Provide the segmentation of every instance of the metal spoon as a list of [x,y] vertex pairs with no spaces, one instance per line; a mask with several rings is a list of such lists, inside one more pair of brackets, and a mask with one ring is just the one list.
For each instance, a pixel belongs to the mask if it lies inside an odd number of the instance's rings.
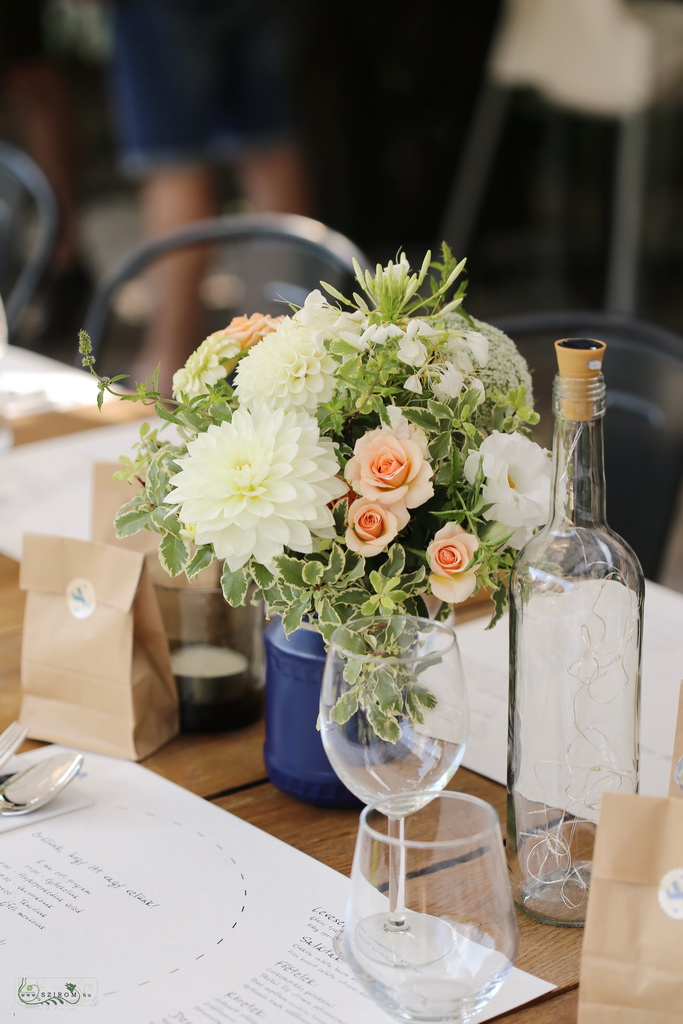
[[37,809],[47,803],[68,784],[79,771],[83,762],[83,755],[67,751],[45,759],[12,776],[0,788],[0,815],[25,814]]

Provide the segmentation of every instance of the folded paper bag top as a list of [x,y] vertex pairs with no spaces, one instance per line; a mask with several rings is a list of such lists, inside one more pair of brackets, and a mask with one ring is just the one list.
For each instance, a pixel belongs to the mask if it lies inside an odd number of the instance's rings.
[[144,555],[115,546],[40,534],[25,534],[19,585],[27,591],[22,644],[21,673],[22,702],[19,720],[28,726],[30,737],[140,761],[177,734],[179,726],[177,693],[171,668],[167,641]]
[[118,510],[136,496],[136,490],[128,481],[114,478],[114,474],[121,469],[120,464],[108,462],[94,462],[92,470],[92,498],[90,524],[90,539],[96,542],[104,543],[155,556],[162,535],[145,529],[125,538],[117,537],[114,522]]
[[675,734],[670,780],[669,797],[683,798],[683,767],[679,769],[679,764],[683,765],[683,680],[680,687],[676,729]]
[[222,565],[221,561],[215,561],[190,581],[184,574],[174,577],[169,576],[161,567],[158,556],[158,546],[162,535],[145,529],[124,538],[116,537],[115,521],[118,510],[136,495],[135,489],[127,480],[115,479],[114,474],[122,467],[115,463],[96,462],[93,467],[90,540],[140,552],[146,555],[153,583],[168,589],[207,589],[219,587]]

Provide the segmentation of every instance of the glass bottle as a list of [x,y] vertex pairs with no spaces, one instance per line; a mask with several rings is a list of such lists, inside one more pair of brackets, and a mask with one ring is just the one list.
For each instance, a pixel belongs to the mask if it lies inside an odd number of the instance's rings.
[[604,382],[601,367],[605,343],[586,339],[566,339],[555,343],[559,369],[554,381],[553,493],[549,523],[520,550],[513,572],[510,589],[510,702],[509,706],[507,855],[515,901],[529,916],[546,923],[569,926],[584,925],[600,799],[604,792],[636,792],[638,783],[638,725],[644,580],[636,554],[606,523],[603,453]]

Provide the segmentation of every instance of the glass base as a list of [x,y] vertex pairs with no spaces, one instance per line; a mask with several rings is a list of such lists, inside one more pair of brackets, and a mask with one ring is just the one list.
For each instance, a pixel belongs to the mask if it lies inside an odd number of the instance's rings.
[[584,927],[592,864],[588,863],[576,865],[571,874],[559,870],[546,874],[522,888],[515,895],[515,902],[521,911],[538,922],[563,927]]
[[394,927],[386,914],[374,915],[361,921],[354,930],[353,941],[361,956],[385,965],[419,967],[438,961],[450,953],[454,944],[454,936],[450,925],[439,918],[406,910],[403,927]]

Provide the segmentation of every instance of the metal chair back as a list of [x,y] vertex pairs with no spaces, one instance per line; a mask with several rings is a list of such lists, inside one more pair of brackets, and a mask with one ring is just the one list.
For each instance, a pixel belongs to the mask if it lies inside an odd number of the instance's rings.
[[189,247],[211,244],[216,248],[215,258],[233,284],[233,296],[225,302],[234,314],[255,312],[277,314],[290,312],[288,304],[301,305],[307,294],[324,280],[342,291],[352,286],[354,275],[353,259],[357,260],[363,268],[368,266],[367,258],[349,239],[316,220],[297,215],[279,214],[236,214],[197,221],[139,244],[125,255],[98,287],[86,315],[84,328],[91,338],[94,356],[99,356],[103,345],[108,320],[123,286],[138,276],[157,260],[167,255]]
[[37,165],[25,152],[0,140],[0,293],[4,301],[8,333],[10,339],[24,311],[30,302],[50,262],[57,239],[59,227],[59,209],[54,193],[44,174]]

